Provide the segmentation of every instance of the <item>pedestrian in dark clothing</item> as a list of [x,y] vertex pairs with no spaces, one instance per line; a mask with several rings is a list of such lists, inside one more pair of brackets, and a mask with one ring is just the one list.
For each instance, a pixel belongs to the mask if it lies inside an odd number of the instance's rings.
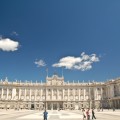
[[96,120],[94,109],[92,109],[92,119],[95,118]]
[[48,120],[47,119],[48,112],[45,110],[43,114],[44,116],[44,120]]
[[115,107],[113,107],[113,111],[115,111]]

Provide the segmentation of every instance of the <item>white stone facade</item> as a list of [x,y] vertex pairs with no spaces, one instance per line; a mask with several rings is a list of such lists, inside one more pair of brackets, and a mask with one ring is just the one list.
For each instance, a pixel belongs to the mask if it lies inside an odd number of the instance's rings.
[[80,109],[84,107],[85,108],[111,108],[115,107],[116,108],[120,108],[120,80],[119,78],[115,80],[111,80],[104,83],[99,82],[85,83],[72,83],[66,82],[64,81],[64,77],[59,77],[56,75],[51,76],[53,77],[46,77],[46,83],[35,83],[29,82],[23,83],[19,81],[14,82],[10,82],[9,83],[7,79],[3,80],[5,81],[1,80],[0,85],[0,109],[37,109],[41,110],[46,108],[46,109],[50,110],[65,109]]

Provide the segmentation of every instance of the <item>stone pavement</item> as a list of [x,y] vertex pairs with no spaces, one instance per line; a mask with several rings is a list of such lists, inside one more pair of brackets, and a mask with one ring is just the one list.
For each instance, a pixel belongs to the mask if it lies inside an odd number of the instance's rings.
[[[14,111],[16,110],[0,110],[0,119],[3,120],[43,120],[43,111],[26,110]],[[48,111],[48,120],[82,120],[82,112],[77,110],[71,111],[66,110],[68,111],[66,111],[63,110],[59,111]],[[97,120],[120,120],[120,110],[116,110],[114,113],[112,110],[107,111],[109,110],[104,110],[103,112],[101,111],[99,112],[95,111]]]

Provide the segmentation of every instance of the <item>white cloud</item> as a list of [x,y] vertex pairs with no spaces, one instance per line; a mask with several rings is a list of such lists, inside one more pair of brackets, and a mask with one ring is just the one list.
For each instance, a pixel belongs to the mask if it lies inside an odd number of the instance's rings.
[[60,59],[59,62],[52,65],[54,67],[65,67],[67,69],[74,69],[83,71],[90,70],[92,68],[92,64],[95,62],[99,62],[99,57],[95,56],[97,55],[95,54],[88,55],[84,53],[86,52],[82,52],[80,57],[68,56]]
[[9,38],[4,38],[0,37],[0,50],[7,51],[14,51],[18,50],[19,44],[19,42],[12,40]]
[[36,67],[42,67],[46,66],[46,63],[41,59],[39,60],[37,62],[37,59],[34,63],[38,66]]

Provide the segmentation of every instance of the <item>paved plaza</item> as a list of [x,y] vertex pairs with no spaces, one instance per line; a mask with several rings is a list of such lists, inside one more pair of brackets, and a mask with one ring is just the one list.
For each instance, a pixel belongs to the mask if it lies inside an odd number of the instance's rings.
[[[0,119],[3,120],[43,120],[43,111],[26,110],[18,110],[20,111],[12,110],[0,110],[0,117],[1,117]],[[82,120],[82,112],[77,110],[75,111],[66,111],[63,110],[59,111],[48,111],[49,115],[48,116],[48,120]],[[105,110],[102,112],[103,111],[99,112],[96,111],[96,116],[97,120],[120,120],[120,110],[116,110],[114,113],[112,110]]]

